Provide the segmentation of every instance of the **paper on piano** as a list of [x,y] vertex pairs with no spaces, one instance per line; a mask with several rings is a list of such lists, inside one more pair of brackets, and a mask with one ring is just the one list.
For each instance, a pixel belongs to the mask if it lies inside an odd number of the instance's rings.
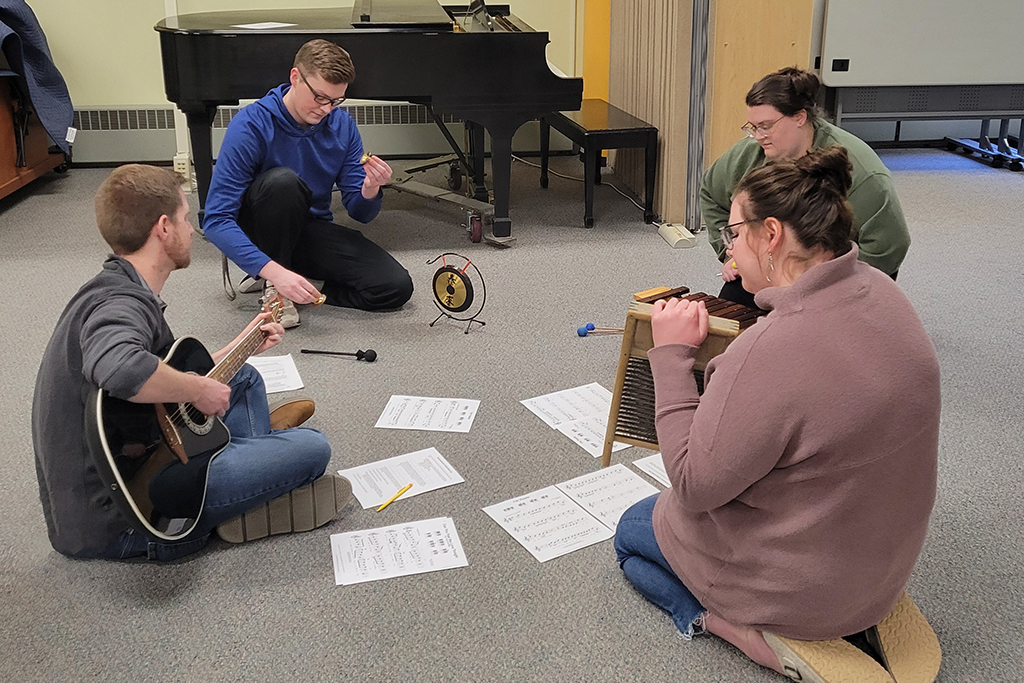
[[295,390],[304,386],[292,356],[289,354],[284,356],[252,356],[246,362],[251,365],[259,372],[266,386],[266,394]]
[[467,566],[468,562],[452,519],[443,517],[373,529],[336,534],[330,536],[336,585],[351,585],[376,580]]
[[261,22],[248,24],[234,25],[231,27],[250,30],[264,30],[291,27],[298,25],[293,23],[286,23],[269,21],[267,22]]
[[622,465],[618,464],[544,489],[484,508],[485,512],[539,561],[543,562],[612,537],[621,514],[639,500],[658,493],[656,489]]
[[364,509],[380,506],[407,484],[412,483],[412,487],[402,495],[399,501],[420,494],[464,482],[464,478],[457,472],[436,448],[431,447],[426,449],[339,471],[340,475],[346,477],[352,484],[353,493]]
[[633,461],[633,465],[650,476],[664,486],[670,488],[671,484],[665,468],[663,459],[660,452],[653,453],[655,454]]

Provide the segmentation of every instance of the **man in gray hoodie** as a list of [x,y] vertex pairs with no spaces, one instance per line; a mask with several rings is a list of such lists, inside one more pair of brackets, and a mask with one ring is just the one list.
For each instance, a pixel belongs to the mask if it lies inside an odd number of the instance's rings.
[[[294,495],[301,486],[324,503],[313,526],[325,524],[351,497],[350,483],[336,475],[323,476],[332,452],[323,433],[309,428],[271,429],[296,425],[312,414],[312,402],[287,406],[302,415],[270,414],[261,377],[247,364],[224,383],[208,376],[178,371],[161,360],[174,341],[159,294],[171,272],[189,266],[193,228],[188,219],[188,207],[175,176],[165,169],[131,164],[114,170],[101,186],[95,200],[98,229],[113,251],[100,273],[80,289],[65,308],[43,356],[34,394],[32,423],[35,458],[41,501],[52,546],[68,556],[122,558],[145,555],[154,560],[171,560],[203,547],[215,527],[224,540],[238,542],[294,529],[272,523],[261,533],[245,523],[261,507],[282,509],[270,501]],[[169,482],[193,482],[170,491],[172,499],[192,499],[200,513],[187,541],[175,543],[146,534],[122,514],[102,480],[88,440],[86,401],[99,388],[115,399],[141,404],[190,403],[204,415],[221,417],[232,438],[220,452],[166,465],[158,476]],[[257,325],[265,335],[255,354],[278,344],[285,330],[263,312],[228,346],[210,355],[218,363]],[[334,514],[319,514],[329,507]]]

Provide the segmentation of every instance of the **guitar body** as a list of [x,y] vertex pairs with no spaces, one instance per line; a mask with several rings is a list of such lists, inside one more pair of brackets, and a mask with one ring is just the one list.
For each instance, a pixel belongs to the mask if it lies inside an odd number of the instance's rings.
[[[230,443],[230,432],[218,417],[207,417],[188,403],[143,404],[120,400],[97,388],[86,400],[86,435],[101,478],[121,511],[135,527],[157,542],[188,541],[201,513],[205,497],[208,463]],[[194,338],[184,337],[175,341],[163,362],[179,371],[207,375],[214,367],[213,359],[203,345]],[[174,485],[178,482],[189,482],[192,486],[182,487],[183,497],[194,502],[176,506]]]

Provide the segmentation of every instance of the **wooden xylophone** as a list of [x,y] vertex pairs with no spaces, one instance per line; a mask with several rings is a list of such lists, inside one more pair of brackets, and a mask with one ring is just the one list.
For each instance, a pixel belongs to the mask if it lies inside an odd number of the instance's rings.
[[651,315],[654,300],[676,296],[692,301],[703,301],[709,313],[709,333],[697,353],[694,371],[699,393],[703,393],[705,368],[710,360],[723,352],[736,337],[766,312],[702,293],[688,293],[688,287],[674,289],[658,288],[637,294],[630,305],[624,328],[623,339],[602,457],[602,466],[607,467],[610,463],[613,442],[617,441],[656,450],[659,449],[655,425],[655,400],[654,381],[647,353],[653,346]]

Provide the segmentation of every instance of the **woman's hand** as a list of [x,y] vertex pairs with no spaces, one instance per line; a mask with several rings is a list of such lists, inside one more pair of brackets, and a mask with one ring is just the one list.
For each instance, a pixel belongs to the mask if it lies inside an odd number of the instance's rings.
[[708,314],[704,303],[672,298],[673,299],[655,301],[651,317],[652,333],[655,347],[671,344],[683,344],[698,347],[702,344],[708,333]]
[[734,280],[738,277],[738,272],[736,264],[732,257],[730,255],[723,264],[721,276],[726,283]]

